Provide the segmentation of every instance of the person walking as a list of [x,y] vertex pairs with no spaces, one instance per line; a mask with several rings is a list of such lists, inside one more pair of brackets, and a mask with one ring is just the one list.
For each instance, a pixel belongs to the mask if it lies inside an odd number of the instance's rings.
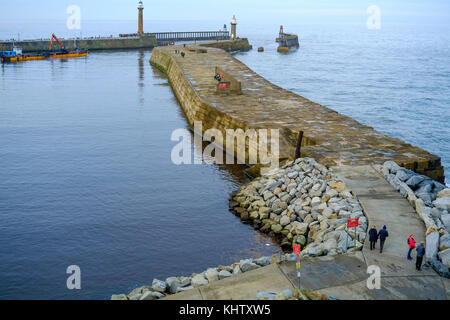
[[376,226],[374,226],[370,229],[369,233],[370,249],[371,250],[375,249],[375,247],[378,237],[378,233],[376,229]]
[[384,252],[383,251],[384,245],[386,239],[389,235],[385,224],[382,229],[379,231],[378,236],[380,240],[380,253]]
[[421,271],[421,264],[422,266],[423,257],[425,254],[425,252],[424,241],[421,241],[419,245],[416,249],[417,253],[416,260],[416,270]]
[[414,233],[413,235],[412,233],[408,239],[408,244],[409,248],[408,252],[407,257],[408,260],[412,260],[411,253],[414,248],[416,248],[414,237]]

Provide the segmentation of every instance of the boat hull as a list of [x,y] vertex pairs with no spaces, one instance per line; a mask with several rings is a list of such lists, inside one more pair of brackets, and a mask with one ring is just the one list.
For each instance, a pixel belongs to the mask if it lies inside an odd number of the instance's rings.
[[3,57],[1,58],[1,62],[11,62],[11,63],[27,61],[36,60],[43,60],[48,58],[53,59],[61,59],[70,58],[83,57],[87,56],[89,52],[87,51],[81,51],[79,52],[66,52],[62,53],[58,52],[54,53],[43,53],[32,55],[26,55],[10,57]]

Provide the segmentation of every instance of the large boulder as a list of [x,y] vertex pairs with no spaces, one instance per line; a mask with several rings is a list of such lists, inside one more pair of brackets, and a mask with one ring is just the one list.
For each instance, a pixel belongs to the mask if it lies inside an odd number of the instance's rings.
[[197,287],[201,286],[206,285],[208,284],[208,280],[201,274],[198,274],[191,278],[191,284],[194,288]]
[[311,201],[311,207],[314,208],[320,204],[321,203],[321,199],[320,198],[316,196],[317,197],[313,197]]
[[436,259],[431,262],[431,264],[433,269],[440,275],[447,278],[450,278],[450,272],[449,268],[440,261]]
[[426,206],[423,200],[421,199],[417,199],[415,203],[416,211],[417,213],[421,218],[425,224],[427,230],[431,227],[437,229],[436,225],[431,215],[431,207]]
[[444,189],[439,192],[438,191],[437,198],[450,198],[450,188],[445,188],[447,189]]
[[242,273],[242,272],[240,268],[239,264],[238,264],[234,266],[232,274],[235,275],[241,273]]
[[282,231],[283,227],[279,224],[272,224],[271,226],[271,230],[275,233],[280,233]]
[[450,248],[450,235],[448,232],[440,237],[439,250],[442,251],[446,249]]
[[325,195],[330,199],[335,197],[338,196],[338,191],[334,189],[330,188],[332,189],[330,189],[327,191],[326,191]]
[[165,281],[162,281],[155,278],[152,283],[152,290],[157,292],[161,292],[161,293],[166,291],[167,286]]
[[407,185],[412,188],[416,188],[421,182],[425,180],[425,177],[421,175],[414,175],[410,177],[406,182]]
[[286,215],[285,215],[281,217],[280,221],[280,225],[283,227],[289,224],[290,222],[290,218]]
[[433,193],[437,194],[436,195],[440,192],[446,189],[444,185],[434,180],[433,183]]
[[397,170],[401,169],[401,168],[398,164],[393,161],[386,161],[383,165],[383,167],[387,168],[392,174],[396,174]]
[[259,268],[260,266],[254,263],[253,263],[251,259],[246,259],[244,260],[240,260],[240,261],[239,265],[242,272],[245,272]]
[[407,180],[412,177],[415,173],[409,170],[403,169],[399,169],[401,170],[397,170],[396,175],[396,176],[399,180],[403,182]]
[[144,292],[140,298],[140,300],[154,300],[159,299],[165,296],[163,295],[165,294],[160,293],[162,292],[158,292],[147,290],[149,291]]
[[450,214],[442,214],[440,217],[440,219],[442,222],[445,228],[449,233],[450,231]]
[[399,191],[402,196],[406,198],[410,192],[412,192],[411,188],[405,183],[404,182],[400,182],[399,185]]
[[450,211],[450,198],[448,197],[440,197],[442,198],[437,198],[434,202],[433,200],[433,205],[438,208],[444,210]]
[[325,250],[324,244],[320,243],[321,244],[315,243],[313,243],[305,249],[304,254],[306,254],[312,257],[319,256],[323,255]]
[[297,221],[294,221],[292,224],[292,230],[291,228],[293,234],[300,235],[304,235],[307,233],[308,227],[308,223],[301,223]]
[[191,283],[191,278],[189,277],[185,277],[183,276],[179,278],[180,286],[182,287],[186,287],[190,285]]
[[439,252],[439,257],[442,262],[445,266],[450,267],[450,249],[447,249]]
[[232,276],[232,275],[229,271],[225,270],[221,270],[218,275],[219,279],[222,279],[227,278]]
[[271,258],[270,256],[263,256],[265,257],[261,257],[253,260],[253,262],[261,266],[265,266],[270,264]]
[[332,238],[330,238],[323,243],[324,247],[327,252],[331,251],[333,249],[337,249],[338,244],[337,243],[336,239]]
[[205,277],[208,281],[209,283],[215,281],[219,279],[219,273],[216,268],[208,268],[205,272]]
[[426,245],[425,256],[427,261],[431,261],[437,258],[437,254],[439,249],[439,240],[440,236],[439,232],[435,231],[430,233],[426,236]]
[[432,185],[428,184],[424,185],[415,191],[414,193],[416,197],[422,199],[427,205],[431,205],[433,195],[432,192]]
[[172,294],[176,293],[178,288],[179,286],[180,288],[180,282],[178,278],[176,277],[170,277],[165,280],[169,292]]

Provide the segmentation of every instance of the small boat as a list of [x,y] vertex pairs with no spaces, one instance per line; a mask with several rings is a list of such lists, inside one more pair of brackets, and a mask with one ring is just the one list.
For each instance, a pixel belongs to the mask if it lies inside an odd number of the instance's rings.
[[279,36],[280,37],[276,38],[276,42],[280,43],[277,49],[278,52],[287,53],[289,52],[291,48],[297,48],[299,47],[298,36],[294,34],[289,34],[284,32],[283,26],[280,26]]
[[[34,60],[43,60],[49,58],[53,59],[58,58],[66,58],[83,57],[88,55],[88,50],[74,49],[76,50],[69,50],[65,48],[60,40],[53,34],[52,35],[49,51],[43,51],[36,53],[22,53],[22,48],[14,46],[12,51],[0,51],[1,62],[18,62]],[[53,39],[56,39],[60,46],[60,50],[53,50]]]

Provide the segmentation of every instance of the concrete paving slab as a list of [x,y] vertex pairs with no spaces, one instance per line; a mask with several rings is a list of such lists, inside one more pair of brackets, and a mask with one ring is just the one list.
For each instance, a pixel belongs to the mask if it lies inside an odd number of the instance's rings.
[[406,277],[381,277],[381,289],[367,289],[367,280],[341,286],[326,288],[319,291],[322,293],[338,297],[344,300],[430,300],[447,300],[447,295],[446,290],[439,277],[433,276],[414,277],[410,276]]
[[[344,255],[328,256],[313,258],[304,258],[301,262],[301,287],[310,290],[318,290],[322,288],[335,286],[346,283],[350,283],[367,278],[366,267],[363,256],[360,252]],[[284,273],[294,286],[297,286],[297,280],[296,261],[284,263],[280,265],[280,266]]]
[[282,272],[277,264],[271,264],[271,265],[243,273],[229,278],[214,282],[206,286],[200,287],[200,292],[204,299],[209,300],[229,300],[256,299],[256,296],[259,291],[267,291],[280,292],[287,289],[294,289],[291,283]]

